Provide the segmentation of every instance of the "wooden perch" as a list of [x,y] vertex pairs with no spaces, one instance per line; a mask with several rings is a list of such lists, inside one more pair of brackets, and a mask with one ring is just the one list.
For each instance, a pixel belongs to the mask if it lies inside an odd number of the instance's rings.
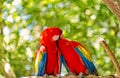
[[35,76],[23,77],[20,78],[118,78],[111,75],[112,76],[96,76],[92,75],[80,77],[80,76],[73,75],[69,75],[67,76],[58,77],[54,76],[50,76],[46,77],[42,76]]
[[104,40],[104,39],[101,38],[100,41],[101,44],[111,59],[117,71],[117,77],[120,77],[120,68],[119,64],[114,55]]
[[106,5],[112,12],[112,13],[116,15],[120,22],[120,0],[103,0],[103,1]]

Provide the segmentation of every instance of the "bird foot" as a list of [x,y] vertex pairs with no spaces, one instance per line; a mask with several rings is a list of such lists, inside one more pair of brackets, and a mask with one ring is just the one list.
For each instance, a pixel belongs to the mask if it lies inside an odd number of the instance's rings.
[[57,74],[56,76],[57,78],[61,78],[63,77],[59,74]]
[[42,77],[44,78],[48,78],[48,74],[46,74]]
[[79,77],[82,78],[84,75],[85,74],[81,72],[80,74],[79,72]]

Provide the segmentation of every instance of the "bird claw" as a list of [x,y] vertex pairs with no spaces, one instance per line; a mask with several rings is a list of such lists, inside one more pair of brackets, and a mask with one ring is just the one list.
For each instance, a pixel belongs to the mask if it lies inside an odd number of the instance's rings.
[[44,78],[48,78],[48,74],[46,74],[42,77]]
[[83,72],[79,73],[79,77],[81,78],[85,75],[82,73]]
[[56,77],[58,78],[62,78],[60,74],[57,74]]

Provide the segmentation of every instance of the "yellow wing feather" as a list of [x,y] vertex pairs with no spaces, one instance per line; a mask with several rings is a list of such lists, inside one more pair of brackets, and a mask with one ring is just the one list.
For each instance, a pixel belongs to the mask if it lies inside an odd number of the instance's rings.
[[38,70],[39,64],[42,58],[42,54],[44,53],[38,52],[36,56],[35,63],[35,71],[37,74]]
[[86,58],[90,61],[92,61],[92,59],[89,52],[82,46],[79,45],[78,48]]

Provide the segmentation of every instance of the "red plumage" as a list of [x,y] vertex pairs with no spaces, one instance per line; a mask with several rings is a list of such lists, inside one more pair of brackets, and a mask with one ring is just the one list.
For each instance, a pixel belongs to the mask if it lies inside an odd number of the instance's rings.
[[40,37],[40,45],[45,44],[43,45],[48,45],[52,43],[53,42],[54,42],[52,39],[53,36],[55,35],[59,35],[59,37],[62,33],[62,30],[56,27],[49,27],[47,28],[41,32]]
[[59,28],[53,27],[54,28],[50,27],[52,28],[48,28],[44,30],[43,31],[40,35],[40,45],[47,47],[46,48],[47,55],[47,59],[45,68],[45,72],[46,74],[50,74],[55,75],[60,73],[60,54],[57,48],[56,42],[53,40],[52,39],[53,36],[55,35],[59,35],[59,37],[62,33],[62,32]]
[[[70,72],[77,74],[77,75],[81,73],[88,74],[92,74],[96,73],[96,69],[93,63],[92,62],[89,52],[79,43],[74,41],[70,41],[62,37],[61,38],[62,32],[62,30],[56,27],[50,27],[46,29],[41,32],[40,37],[40,45],[45,47],[45,52],[46,50],[47,56],[42,58],[46,58],[45,59],[45,62],[44,59],[42,59],[42,63],[46,63],[43,65],[39,65],[39,69],[38,73],[39,73],[38,75],[48,74],[49,75],[56,75],[60,73],[61,67],[60,69],[61,65],[61,62],[62,62],[64,62],[64,64],[69,71]],[[63,55],[62,61],[61,60],[61,58]],[[43,71],[41,70],[44,69]],[[79,48],[80,46],[80,50]],[[37,62],[36,64],[38,64]],[[43,72],[44,70],[44,74]]]
[[65,59],[66,63],[67,66],[72,73],[79,74],[81,72],[85,74],[88,74],[87,70],[81,58],[77,53],[76,51],[75,53],[74,47],[79,45],[78,44],[78,43],[73,42],[63,38],[62,38],[58,40],[59,47],[61,51],[61,53]]

